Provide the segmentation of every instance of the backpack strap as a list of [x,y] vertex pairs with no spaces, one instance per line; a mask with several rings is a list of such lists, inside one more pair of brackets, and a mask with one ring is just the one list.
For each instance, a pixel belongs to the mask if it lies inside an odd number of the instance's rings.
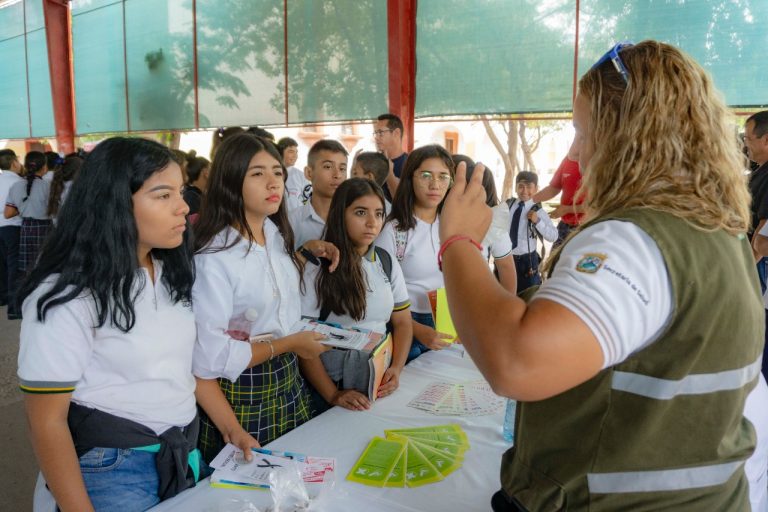
[[381,265],[390,283],[392,282],[392,260],[390,255],[387,251],[382,248],[375,246],[374,248],[375,254]]

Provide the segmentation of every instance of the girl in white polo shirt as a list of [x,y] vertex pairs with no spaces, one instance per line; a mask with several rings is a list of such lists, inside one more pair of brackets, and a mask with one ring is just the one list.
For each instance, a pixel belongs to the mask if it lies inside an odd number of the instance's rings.
[[47,483],[61,510],[117,510],[124,512],[144,510],[194,484],[200,475],[194,378],[191,371],[196,329],[190,303],[194,270],[185,217],[189,209],[182,198],[183,178],[168,149],[153,141],[134,138],[113,138],[100,143],[86,160],[58,216],[58,222],[35,267],[18,294],[24,305],[18,374],[25,401],[33,446]]
[[[198,335],[193,365],[199,388],[208,389],[215,398],[200,404],[224,412],[228,419],[223,423],[207,416],[202,417],[200,447],[206,460],[211,460],[231,437],[231,429],[239,430],[241,426],[252,435],[251,446],[268,443],[312,418],[309,395],[298,368],[298,358],[315,358],[326,348],[319,343],[320,335],[306,332],[291,334],[294,324],[300,320],[300,299],[302,256],[294,251],[293,233],[287,219],[284,200],[285,170],[278,152],[272,143],[249,134],[238,134],[226,139],[218,148],[210,171],[206,201],[195,227],[197,277],[193,290],[194,309]],[[339,252],[323,241],[308,241],[304,246],[316,256],[328,256],[333,250],[337,262]],[[261,342],[248,342],[259,334]]]
[[408,156],[400,177],[400,184],[392,204],[392,210],[376,244],[395,256],[401,265],[411,303],[413,340],[407,360],[410,361],[429,349],[442,349],[451,345],[445,341],[453,336],[435,331],[427,292],[444,286],[442,274],[437,264],[437,255],[440,247],[439,232],[439,213],[454,176],[454,164],[449,153],[439,145],[428,145],[415,150]]
[[[383,192],[377,184],[364,178],[352,178],[342,183],[333,196],[326,225],[324,239],[338,247],[340,255],[339,266],[332,274],[325,265],[307,264],[305,268],[306,292],[302,301],[302,314],[350,328],[355,327],[382,333],[387,332],[387,323],[392,321],[393,353],[392,363],[385,373],[378,393],[379,397],[388,396],[398,387],[400,374],[408,356],[412,335],[409,295],[400,267],[391,255],[376,247],[374,243],[382,228],[385,217],[385,202]],[[303,362],[302,370],[321,385],[315,388],[326,402],[354,410],[362,410],[371,407],[368,397],[356,389],[337,389],[341,375],[328,375],[323,363],[336,368],[345,351],[333,350],[321,355],[322,362],[316,359]]]

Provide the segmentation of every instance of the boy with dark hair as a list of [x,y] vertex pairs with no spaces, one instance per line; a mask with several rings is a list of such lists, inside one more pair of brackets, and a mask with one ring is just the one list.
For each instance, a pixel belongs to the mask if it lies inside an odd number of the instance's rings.
[[540,258],[537,248],[537,236],[541,235],[546,241],[553,242],[559,237],[557,230],[544,209],[532,199],[538,190],[538,175],[532,172],[525,171],[517,173],[516,182],[517,199],[510,203],[511,222],[509,230],[517,277],[517,293],[537,284],[541,284],[541,275],[539,269]]
[[285,192],[286,206],[288,211],[295,209],[303,204],[303,200],[311,195],[311,184],[306,179],[303,172],[295,166],[298,156],[298,145],[297,141],[289,137],[283,137],[277,143],[277,147],[281,155],[288,174],[285,186]]
[[300,248],[305,241],[322,239],[331,200],[336,189],[347,177],[347,165],[348,151],[336,140],[322,139],[316,142],[311,148],[308,154],[308,162],[305,168],[305,176],[312,186],[312,195],[306,203],[289,212],[289,221],[294,232],[295,244],[296,249]]
[[[353,164],[351,176],[367,179],[374,182],[380,186],[382,190],[386,189],[386,184],[387,178],[390,172],[390,162],[383,154],[374,152],[363,152],[358,154]],[[391,202],[385,198],[385,211],[388,216],[391,209]]]
[[[7,315],[9,320],[21,318],[20,308],[16,302],[16,291],[22,274],[18,271],[19,261],[19,250],[21,217],[17,216],[7,219],[0,215],[0,305],[8,305]],[[2,149],[0,153],[0,201],[5,205],[10,188],[16,183],[24,180],[19,175],[22,167],[14,151],[10,149]]]

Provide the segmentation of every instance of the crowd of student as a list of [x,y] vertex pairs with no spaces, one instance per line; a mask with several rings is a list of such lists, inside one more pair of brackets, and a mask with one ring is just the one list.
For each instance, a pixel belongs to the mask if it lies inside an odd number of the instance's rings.
[[[441,262],[446,252],[454,284],[464,270],[487,293],[482,300],[501,299],[493,285],[505,288],[503,301],[541,282],[540,241],[554,242],[557,249],[550,276],[536,297],[555,304],[548,310],[507,315],[516,322],[539,317],[542,334],[553,325],[568,325],[584,360],[563,349],[575,366],[545,380],[534,375],[538,389],[506,392],[532,402],[564,392],[596,373],[646,352],[664,360],[655,338],[669,326],[676,337],[695,325],[672,323],[681,307],[672,302],[689,297],[684,278],[663,271],[666,259],[683,257],[666,245],[677,236],[704,245],[704,234],[664,215],[664,226],[648,211],[616,210],[622,215],[578,232],[583,213],[578,162],[588,160],[583,140],[586,96],[581,95],[574,116],[578,138],[551,183],[539,192],[537,174],[522,171],[516,177],[516,199],[499,203],[491,172],[464,155],[451,155],[437,144],[402,152],[403,123],[392,113],[375,120],[377,151],[351,155],[336,140],[318,140],[309,151],[305,170],[295,168],[299,145],[289,137],[277,141],[264,129],[232,127],[216,131],[210,160],[194,155],[179,155],[153,141],[116,137],[101,142],[84,160],[72,154],[59,162],[33,152],[25,157],[23,179],[15,155],[0,152],[0,194],[7,187],[6,224],[0,227],[0,242],[8,246],[4,230],[11,226],[20,232],[19,270],[7,270],[8,303],[22,305],[23,318],[18,372],[26,403],[34,448],[48,485],[61,510],[144,510],[192,485],[206,474],[206,465],[228,441],[239,446],[250,459],[250,447],[270,442],[333,405],[361,411],[372,406],[364,388],[348,368],[350,353],[326,348],[318,334],[294,330],[303,315],[351,328],[391,333],[394,353],[377,395],[383,399],[398,389],[403,366],[426,351],[448,347],[450,335],[436,331],[426,293],[446,285]],[[506,460],[505,492],[495,498],[496,510],[524,510],[521,495],[540,508],[556,502],[546,484],[530,491],[528,468]],[[623,268],[640,268],[646,261],[660,272],[633,273],[631,297],[605,272],[594,278],[610,252]],[[495,227],[485,236],[473,236],[472,213],[492,206]],[[483,373],[493,376],[492,365],[475,347],[487,337],[478,330],[469,347]],[[539,203],[563,191],[562,203],[551,215],[561,219],[557,228]],[[733,440],[729,450],[743,459],[753,441],[749,436]],[[725,415],[744,408],[746,387],[735,402],[715,404]],[[743,244],[727,232],[717,233],[725,250],[737,253]],[[454,214],[448,227],[440,224],[451,188]],[[751,356],[754,348],[745,340],[734,365]],[[765,488],[765,457],[760,454],[756,479]],[[533,428],[527,428],[519,446],[536,446]],[[556,421],[548,408],[549,423],[536,424],[549,436]],[[743,490],[744,479],[729,476],[729,489]],[[489,263],[497,270],[494,285],[485,279]],[[728,192],[741,199],[741,188],[733,179]],[[477,196],[461,206],[464,188]],[[616,75],[617,90],[625,88],[628,78]],[[45,178],[49,168],[60,165],[50,183]],[[533,352],[550,350],[542,337]],[[730,276],[748,283],[748,270]],[[691,463],[686,454],[675,454],[682,465]],[[754,308],[744,306],[741,315],[752,316]],[[26,276],[17,292],[18,272]],[[457,317],[462,330],[471,322]],[[579,85],[585,95],[593,83]],[[590,366],[575,378],[579,365]],[[648,414],[664,417],[652,406]],[[477,306],[461,302],[467,312]]]

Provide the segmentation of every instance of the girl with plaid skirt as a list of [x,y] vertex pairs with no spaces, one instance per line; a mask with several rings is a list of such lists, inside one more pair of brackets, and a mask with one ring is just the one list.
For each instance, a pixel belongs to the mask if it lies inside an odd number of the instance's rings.
[[22,216],[22,224],[20,232],[19,263],[19,271],[23,273],[29,273],[35,265],[39,251],[49,232],[52,224],[47,212],[50,185],[49,181],[42,179],[48,170],[46,163],[46,156],[43,152],[31,151],[25,156],[25,181],[20,181],[11,187],[6,203],[4,213],[5,218],[11,218],[17,215]]
[[[300,296],[303,257],[293,251],[293,234],[286,216],[284,200],[286,170],[273,143],[249,134],[239,134],[225,140],[218,148],[210,172],[208,189],[196,228],[196,280],[193,290],[193,304],[198,334],[192,369],[198,382],[198,401],[206,410],[222,412],[212,418],[201,416],[200,449],[209,462],[227,442],[237,444],[250,459],[250,447],[268,443],[312,418],[309,395],[298,368],[298,358],[317,358],[326,348],[319,343],[321,335],[306,332],[290,334],[301,315]],[[311,241],[304,245],[313,255],[338,261],[338,253],[332,245],[322,241]]]

